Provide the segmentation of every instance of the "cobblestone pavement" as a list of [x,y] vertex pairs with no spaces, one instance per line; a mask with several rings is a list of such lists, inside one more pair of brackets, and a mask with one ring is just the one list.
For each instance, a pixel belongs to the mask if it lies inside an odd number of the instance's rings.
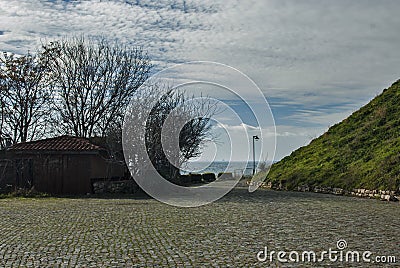
[[[4,199],[0,201],[0,267],[256,267],[281,266],[275,261],[259,262],[255,255],[266,246],[270,250],[301,251],[305,250],[322,251],[331,248],[336,249],[336,241],[343,239],[347,240],[349,250],[370,250],[374,255],[396,255],[397,263],[389,266],[400,265],[400,240],[399,231],[400,205],[395,203],[318,194],[278,192],[258,190],[254,193],[249,193],[244,189],[235,189],[232,193],[215,203],[197,208],[179,208],[166,205],[150,199],[109,199],[87,198]],[[357,265],[346,263],[288,263],[286,266],[319,266],[352,267]],[[358,267],[367,267],[364,262]]]

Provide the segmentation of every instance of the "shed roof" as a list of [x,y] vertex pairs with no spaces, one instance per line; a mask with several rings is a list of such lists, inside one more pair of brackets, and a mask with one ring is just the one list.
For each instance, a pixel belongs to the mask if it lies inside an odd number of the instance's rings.
[[8,150],[15,151],[74,151],[72,152],[95,151],[103,150],[105,149],[90,142],[87,138],[76,137],[67,135],[51,138],[34,141],[28,142],[18,143],[11,146]]

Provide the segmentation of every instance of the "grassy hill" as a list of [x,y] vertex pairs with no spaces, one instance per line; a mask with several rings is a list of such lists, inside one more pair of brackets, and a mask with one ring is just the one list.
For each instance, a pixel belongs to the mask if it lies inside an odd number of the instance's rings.
[[275,183],[283,182],[288,189],[294,189],[300,185],[338,187],[350,190],[356,188],[395,190],[400,187],[400,79],[366,105],[341,122],[333,126],[325,133],[311,142],[308,146],[302,147],[272,166],[266,180]]

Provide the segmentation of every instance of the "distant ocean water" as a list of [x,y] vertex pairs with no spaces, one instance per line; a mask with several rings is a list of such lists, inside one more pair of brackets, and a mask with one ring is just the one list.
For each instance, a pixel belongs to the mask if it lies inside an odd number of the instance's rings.
[[[210,163],[204,162],[192,162],[186,163],[183,167],[184,170],[181,170],[181,174],[196,173],[213,173],[217,174],[221,172],[232,172],[230,173],[240,172],[245,175],[251,175],[253,170],[253,161],[245,162],[237,162],[219,161],[215,161]],[[258,164],[256,161],[256,168]]]

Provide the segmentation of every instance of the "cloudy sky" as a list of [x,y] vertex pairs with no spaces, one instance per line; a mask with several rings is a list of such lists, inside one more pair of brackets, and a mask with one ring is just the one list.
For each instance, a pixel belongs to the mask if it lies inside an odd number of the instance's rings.
[[[281,158],[300,146],[304,145],[334,124],[343,119],[400,78],[400,37],[398,33],[400,28],[400,1],[373,0],[333,1],[321,0],[309,1],[259,0],[223,1],[200,0],[184,1],[145,1],[141,0],[113,1],[64,1],[0,0],[0,50],[21,53],[34,50],[40,42],[72,34],[100,35],[145,47],[158,70],[180,63],[197,60],[219,62],[233,67],[244,73],[258,85],[271,106],[277,127],[277,145],[276,160]],[[222,154],[220,158],[226,158],[228,154]],[[226,126],[233,129],[235,125]]]

